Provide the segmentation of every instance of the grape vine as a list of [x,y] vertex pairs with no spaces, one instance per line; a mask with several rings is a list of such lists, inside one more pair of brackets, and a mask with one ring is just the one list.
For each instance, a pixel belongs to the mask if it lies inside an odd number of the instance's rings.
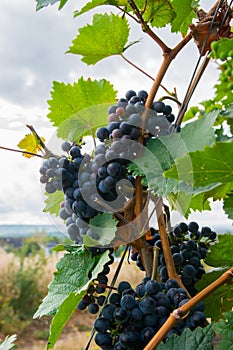
[[[68,51],[72,54],[80,55],[87,65],[95,64],[101,60],[116,54],[135,69],[136,74],[143,74],[146,79],[153,80],[150,90],[135,91],[133,83],[127,88],[123,97],[119,97],[111,84],[106,80],[86,80],[82,77],[72,85],[58,82],[53,82],[48,118],[57,129],[57,135],[61,140],[61,155],[53,154],[32,126],[28,126],[32,134],[19,143],[20,152],[27,156],[37,155],[44,159],[38,172],[47,196],[45,210],[58,216],[65,224],[67,234],[74,244],[58,245],[55,250],[65,252],[58,264],[47,295],[35,314],[35,318],[47,315],[52,317],[47,349],[53,348],[65,324],[75,310],[97,314],[91,335],[85,349],[89,349],[92,341],[102,350],[136,349],[141,350],[186,349],[185,338],[189,348],[196,348],[197,340],[203,343],[198,346],[208,349],[228,349],[225,333],[219,338],[219,325],[227,327],[223,320],[228,319],[232,328],[233,272],[232,262],[233,246],[233,236],[229,233],[218,233],[210,227],[189,219],[189,214],[195,211],[211,210],[210,203],[220,199],[223,203],[223,208],[229,219],[233,220],[233,149],[232,144],[233,60],[231,20],[233,16],[232,1],[218,0],[206,13],[200,6],[200,1],[157,0],[142,2],[136,0],[94,1],[87,3],[73,14],[77,17],[99,6],[111,5],[116,12],[94,14],[92,23],[80,28]],[[125,56],[132,45],[137,45],[139,41],[129,42],[130,27],[133,23],[141,27],[143,34],[150,37],[152,45],[158,46],[162,52],[162,62],[154,78]],[[182,99],[178,98],[179,82],[173,92],[163,84],[163,80],[176,57],[188,45],[196,45],[198,54],[193,74]],[[214,98],[189,108],[190,101],[210,62],[215,63],[220,72],[218,81],[214,87]],[[130,280],[116,281],[128,253],[128,270],[134,266],[145,272],[145,277],[134,287]],[[181,40],[171,49],[157,33],[157,28],[170,27],[170,33],[181,33]],[[37,10],[58,2],[60,11],[69,0],[36,0]],[[121,247],[125,248],[111,282],[108,275]],[[184,219],[180,222],[174,222],[172,216],[173,211],[179,211]],[[92,149],[84,150],[89,136],[92,140]],[[165,92],[166,96],[159,96],[160,87]]]

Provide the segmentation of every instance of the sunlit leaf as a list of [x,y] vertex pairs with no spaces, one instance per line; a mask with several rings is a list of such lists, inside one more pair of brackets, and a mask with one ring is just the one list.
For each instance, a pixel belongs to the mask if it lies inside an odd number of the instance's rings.
[[233,193],[232,193],[226,198],[224,198],[223,204],[223,208],[226,214],[228,215],[229,219],[232,219],[233,221]]
[[111,213],[101,213],[103,214],[98,214],[98,215],[91,219],[89,225],[92,232],[100,238],[95,240],[89,238],[88,236],[84,237],[84,244],[87,245],[107,245],[111,244],[112,240],[114,239],[117,228],[117,224],[118,222],[117,220],[113,218]]
[[[72,84],[68,84],[56,82],[53,83],[53,90],[51,93],[52,99],[48,101],[50,112],[48,115],[48,117],[55,126],[60,126],[66,119],[74,117],[77,121],[77,113],[82,110],[95,106],[102,104],[115,102],[116,96],[116,92],[113,87],[108,81],[104,79],[100,80],[93,80],[89,79],[85,80],[82,76],[78,81]],[[105,122],[106,120],[107,109],[106,114],[102,117]],[[95,117],[93,120],[95,126]]]
[[[32,153],[32,154],[23,153],[23,156],[29,158],[33,157],[33,154],[37,154],[38,152],[42,150],[42,147],[40,143],[34,134],[27,134],[18,144],[17,146],[21,149],[26,151]],[[40,137],[43,142],[45,141],[44,138]]]
[[[228,142],[220,142],[211,147],[207,147],[202,151],[191,152],[183,158],[179,158],[175,161],[176,165],[172,169],[165,172],[165,176],[168,177],[176,178],[180,180],[194,185],[194,187],[205,186],[212,183],[222,183],[233,182],[233,150],[232,143]],[[190,169],[190,159],[192,163],[192,169]]]
[[129,26],[126,17],[122,18],[112,13],[108,14],[106,13],[104,14],[98,14],[94,15],[92,25],[88,24],[84,27],[79,29],[79,34],[73,41],[68,51],[69,53],[78,54],[82,56],[82,61],[89,65],[94,64],[103,59],[112,55],[117,55],[122,54],[126,47],[129,35]]
[[176,14],[176,16],[172,23],[172,27],[171,28],[173,32],[181,32],[182,34],[186,34],[188,30],[189,25],[191,24],[193,19],[196,18],[196,14],[194,11],[192,4],[193,4],[193,0],[182,0],[184,1],[177,0],[173,0],[172,3],[173,8]]
[[159,27],[163,27],[169,23],[171,23],[174,18],[175,18],[175,14],[173,10],[173,8],[170,1],[168,0],[150,0],[146,2],[146,7],[144,1],[143,4],[145,6],[145,10],[143,12],[143,19],[146,21],[150,22],[152,26],[159,28]]
[[43,210],[45,212],[47,212],[51,214],[55,214],[57,217],[59,214],[59,212],[61,208],[60,205],[64,200],[64,193],[61,191],[56,191],[52,194],[46,193],[47,199],[46,197],[45,204],[46,204]]
[[126,0],[94,0],[85,4],[81,9],[74,12],[74,16],[76,17],[93,9],[96,7],[104,5],[122,6],[126,6],[128,5],[128,1]]
[[63,7],[67,2],[69,0],[36,0],[37,3],[36,8],[37,11],[43,8],[49,6],[47,5],[52,5],[60,1],[59,8],[58,8],[59,10],[63,8]]

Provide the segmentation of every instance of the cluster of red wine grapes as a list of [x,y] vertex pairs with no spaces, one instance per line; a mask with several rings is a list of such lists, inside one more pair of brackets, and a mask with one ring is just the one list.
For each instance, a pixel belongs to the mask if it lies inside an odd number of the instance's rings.
[[[109,249],[109,260],[103,267],[103,268],[102,272],[98,274],[96,279],[93,280],[82,300],[79,303],[77,307],[80,310],[84,310],[87,308],[89,313],[94,314],[95,314],[99,311],[99,307],[103,305],[106,299],[105,295],[103,294],[105,293],[108,282],[108,278],[107,276],[110,271],[110,269],[109,265],[111,265],[114,261],[113,253],[113,249],[111,248]],[[92,258],[96,255],[102,254],[106,250],[105,248],[100,248],[92,247],[87,249],[92,253]],[[90,273],[89,279],[91,280],[92,277]]]
[[61,219],[65,220],[68,234],[72,240],[81,243],[82,241],[82,233],[87,231],[88,227],[88,220],[96,214],[93,208],[88,206],[83,199],[79,183],[79,169],[81,165],[86,162],[87,155],[82,155],[81,150],[75,143],[63,142],[62,145],[62,150],[67,152],[68,156],[63,156],[59,158],[51,157],[44,161],[40,169],[41,176],[40,179],[41,183],[45,184],[45,190],[49,193],[53,193],[57,190],[63,190],[65,197],[65,201],[61,203],[61,208],[59,215]]
[[[172,241],[170,237],[170,247],[175,267],[177,272],[181,277],[183,283],[191,295],[195,295],[196,291],[194,285],[205,273],[201,260],[205,258],[210,245],[216,238],[217,234],[208,227],[203,227],[199,231],[199,224],[193,221],[188,224],[181,222],[174,227],[172,234]],[[168,274],[164,256],[159,232],[152,228],[150,228],[152,239],[146,241],[149,246],[155,246],[159,248],[159,253],[158,270],[162,283],[168,280]],[[141,258],[137,251],[131,254],[131,259],[135,261],[137,266],[142,270],[144,270]]]
[[151,136],[164,135],[170,133],[172,124],[174,117],[172,113],[172,108],[161,101],[154,101],[148,113],[146,126],[142,128],[142,121],[141,116],[145,108],[145,103],[148,96],[147,92],[143,90],[139,91],[137,95],[132,89],[126,92],[125,98],[120,98],[116,104],[108,108],[108,126],[97,129],[96,136],[100,142],[95,149],[93,158],[87,154],[83,155],[79,146],[75,143],[72,144],[66,141],[62,143],[62,150],[67,154],[60,157],[51,156],[44,161],[40,169],[40,182],[45,185],[46,192],[51,194],[58,190],[64,191],[65,201],[61,203],[60,218],[66,222],[68,236],[74,241],[82,244],[84,235],[88,235],[95,240],[99,239],[98,234],[89,228],[89,221],[98,214],[108,210],[116,211],[121,210],[127,200],[134,195],[135,179],[127,170],[128,163],[133,160],[141,149],[142,145],[138,141],[141,132],[143,134],[145,143]]
[[[109,350],[123,350],[127,349],[142,350],[165,322],[173,310],[181,306],[189,300],[186,291],[178,286],[177,282],[173,280],[168,280],[164,283],[160,283],[145,276],[142,282],[133,289],[128,281],[121,281],[117,287],[117,291],[111,294],[107,302],[103,307],[99,316],[94,323],[94,327],[96,331],[95,340],[96,344],[102,349]],[[204,312],[204,304],[201,302],[194,308],[190,312],[187,317],[182,319],[173,327],[164,340],[174,334],[180,335],[187,327],[193,330],[199,326],[204,327],[208,324]]]

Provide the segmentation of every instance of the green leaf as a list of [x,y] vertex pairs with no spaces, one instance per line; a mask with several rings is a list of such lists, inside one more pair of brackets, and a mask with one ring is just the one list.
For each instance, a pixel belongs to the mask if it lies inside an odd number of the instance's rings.
[[184,126],[179,134],[172,134],[173,138],[167,137],[166,143],[168,148],[172,155],[173,159],[183,156],[186,152],[190,152],[194,151],[201,150],[206,146],[209,146],[213,144],[215,140],[215,136],[213,126],[218,115],[218,111],[214,110],[209,113],[207,113],[201,118],[197,120],[191,122]]
[[[188,124],[182,129],[180,133],[160,137],[150,140],[147,146],[143,148],[143,152],[141,157],[134,160],[129,167],[129,170],[133,171],[135,175],[144,175],[150,189],[161,195],[167,195],[172,192],[178,190],[177,185],[177,181],[170,179],[167,181],[163,176],[163,172],[171,168],[172,164],[176,158],[184,156],[188,152],[195,150],[199,150],[203,149],[205,145],[212,145],[215,139],[213,125],[217,116],[217,111],[212,112],[207,114],[200,119],[192,122]],[[192,171],[192,163],[188,158],[186,166],[186,170]]]
[[62,9],[67,2],[69,0],[60,0],[59,9],[58,7],[59,10]]
[[82,137],[88,135],[92,135],[92,137],[95,137],[95,132],[99,127],[107,125],[108,121],[108,116],[107,112],[108,108],[111,104],[103,104],[101,105],[97,105],[81,111],[73,115],[67,119],[61,124],[59,126],[57,132],[57,136],[62,139],[72,141],[70,142],[77,141]]
[[85,294],[86,291],[82,291],[81,293],[77,294],[73,292],[69,294],[69,295],[63,302],[59,308],[59,309],[53,319],[50,326],[50,333],[47,346],[47,349],[52,349],[54,346],[67,322],[77,307],[78,304]]
[[205,261],[209,266],[218,267],[231,267],[233,259],[232,260],[233,254],[233,235],[229,234],[224,234],[222,235],[218,235],[218,243],[214,243],[216,244],[210,246],[210,250],[208,253]]
[[118,55],[122,54],[125,49],[126,44],[129,36],[129,26],[126,17],[122,18],[112,13],[110,14],[104,13],[106,14],[98,14],[94,15],[92,25],[89,24],[84,27],[79,29],[79,34],[73,41],[68,51],[69,53],[78,54],[82,56],[82,61],[89,65],[94,64],[103,59],[112,55]]
[[216,334],[215,338],[213,343],[215,344],[215,350],[233,350],[233,312],[231,311],[232,312],[223,313],[223,315],[224,319],[222,319],[218,322],[213,325],[213,328]]
[[116,92],[111,84],[105,79],[92,81],[91,79],[84,80],[82,76],[79,80],[72,85],[63,83],[55,82],[53,84],[53,91],[51,92],[52,100],[48,101],[50,112],[48,116],[54,126],[58,126],[64,122],[67,119],[71,117],[80,111],[100,104],[111,103],[116,100]]
[[225,60],[228,58],[232,58],[232,54],[233,40],[232,38],[222,38],[218,41],[216,41],[211,43],[211,47],[212,51],[211,52],[211,56],[216,59],[216,58]]
[[170,1],[168,0],[150,0],[145,3],[144,1],[143,3],[143,7],[146,5],[145,9],[143,8],[142,8],[143,12],[143,19],[146,21],[151,23],[151,25],[158,28],[163,27],[169,23],[171,23],[174,18],[175,18],[175,14],[173,10],[173,8]]
[[193,212],[197,211],[201,212],[204,210],[212,210],[208,201],[204,201],[204,193],[202,193],[195,195],[191,195],[188,193],[181,191],[177,191],[177,193],[176,194],[172,193],[169,195],[168,201],[172,203],[174,208],[187,218],[191,212]]
[[228,198],[225,198],[223,202],[223,208],[226,214],[228,215],[229,219],[232,219],[233,221],[233,193],[232,193],[228,195]]
[[64,244],[58,244],[53,248],[51,249],[56,252],[66,251],[70,253],[77,252],[80,248],[81,247],[75,244],[74,245]]
[[[89,280],[87,283],[80,286],[77,290],[72,292],[64,299],[59,308],[57,312],[53,318],[50,328],[50,335],[48,341],[48,345],[47,349],[52,349],[59,337],[65,325],[75,310],[79,302],[83,297],[86,293],[86,290],[89,284]],[[99,255],[94,258],[95,264],[92,270],[92,279],[96,279],[98,274],[102,272],[104,266],[109,260],[109,252],[107,249],[103,254]],[[75,270],[76,274],[78,274],[81,272],[79,270]],[[86,282],[86,277],[85,280]]]
[[36,9],[37,11],[49,5],[52,5],[59,1],[60,0],[36,0],[37,6],[36,4]]
[[117,229],[117,225],[118,221],[117,220],[113,218],[111,213],[101,213],[96,216],[90,220],[89,225],[90,229],[100,238],[97,240],[89,240],[88,236],[84,238],[84,244],[87,245],[91,244],[92,245],[99,245],[103,246],[111,244],[112,240],[115,238],[115,234]]
[[45,193],[47,197],[45,201],[46,206],[44,207],[43,212],[49,212],[50,214],[54,214],[59,217],[60,205],[64,200],[64,193],[61,191],[57,191],[51,194],[47,193],[47,192]]
[[[231,310],[233,306],[233,282],[229,279],[228,283],[226,283],[213,292],[207,297],[203,300],[205,307],[205,313],[206,317],[211,318],[212,321],[216,321],[220,319],[223,313]],[[222,269],[224,270],[220,270],[209,272],[203,275],[200,281],[195,284],[195,288],[200,291],[207,287],[224,273],[227,269]]]
[[171,28],[172,32],[181,32],[182,34],[186,34],[188,30],[189,26],[192,22],[193,19],[196,18],[196,15],[193,8],[192,3],[193,5],[193,0],[182,0],[184,1],[177,0],[173,0],[172,3],[173,8],[176,14],[176,16],[172,23],[172,27]]
[[184,350],[212,350],[212,344],[211,344],[214,334],[211,324],[208,327],[202,328],[199,327],[192,331],[188,328],[179,336],[177,335],[173,335],[164,343],[161,342],[156,348],[156,350],[175,350],[179,349]]
[[14,347],[15,347],[14,341],[15,342],[17,338],[17,336],[18,335],[14,334],[10,336],[6,336],[3,342],[0,343],[0,350],[9,350],[13,348]]
[[78,10],[74,12],[74,17],[76,17],[93,9],[96,7],[104,5],[122,6],[126,6],[128,5],[128,1],[126,0],[94,0],[87,3],[78,11]]
[[36,0],[37,3],[36,8],[37,11],[49,5],[52,5],[60,1],[59,8],[58,8],[59,10],[62,9],[67,2],[69,0]]
[[[218,142],[212,147],[205,147],[204,151],[200,151],[192,152],[182,158],[176,159],[175,164],[171,170],[165,171],[164,176],[175,178],[193,185],[195,187],[206,186],[212,183],[222,183],[233,182],[233,150],[232,143],[228,142]],[[192,164],[192,167],[190,167],[190,160]]]
[[84,248],[80,246],[76,253],[72,254],[65,254],[56,265],[57,270],[54,274],[54,278],[49,285],[49,292],[36,312],[33,318],[41,317],[44,315],[51,315],[55,314],[64,300],[68,297],[71,292],[80,291],[85,286],[89,283],[89,273],[94,266],[96,260],[91,257],[91,253]]
[[199,112],[199,108],[196,106],[192,106],[185,114],[183,120],[183,122],[185,122],[195,117],[196,117]]

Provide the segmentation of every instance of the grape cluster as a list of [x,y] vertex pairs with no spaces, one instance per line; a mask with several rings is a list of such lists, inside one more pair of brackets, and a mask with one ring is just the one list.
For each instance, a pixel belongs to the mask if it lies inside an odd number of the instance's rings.
[[116,104],[109,107],[108,112],[108,126],[97,129],[96,136],[100,142],[95,149],[93,158],[87,154],[82,154],[81,149],[75,142],[71,143],[66,141],[62,143],[62,150],[67,154],[58,158],[53,156],[44,161],[40,169],[40,180],[45,186],[46,192],[51,194],[58,190],[64,191],[65,199],[61,204],[59,216],[66,222],[68,236],[77,243],[82,243],[85,234],[95,240],[99,240],[98,234],[89,228],[89,221],[101,212],[109,211],[109,206],[113,212],[121,210],[129,199],[134,195],[135,187],[135,179],[126,167],[140,153],[143,146],[139,141],[139,136],[143,136],[144,144],[152,137],[171,133],[171,128],[174,118],[171,107],[160,101],[155,101],[147,112],[147,122],[142,131],[142,115],[148,95],[146,91],[142,90],[137,93],[132,90],[128,90],[124,98],[120,98]]
[[[196,291],[194,284],[201,278],[205,271],[201,262],[205,258],[210,245],[217,237],[216,232],[212,231],[208,226],[203,227],[199,231],[199,224],[193,221],[188,224],[184,222],[179,223],[173,228],[172,237],[170,237],[170,245],[172,256],[177,273],[181,276],[181,280],[191,295],[195,295]],[[159,253],[158,270],[162,283],[168,280],[168,274],[164,256],[159,232],[152,228],[150,228],[151,235],[151,239],[147,240],[148,246],[155,246],[159,248]],[[138,252],[132,252],[131,258],[141,270],[144,270],[141,258]]]
[[[159,329],[166,321],[173,310],[180,307],[189,300],[186,291],[178,286],[177,282],[173,280],[168,280],[164,283],[160,283],[145,276],[142,282],[133,289],[129,282],[125,281],[121,281],[117,287],[117,291],[111,294],[108,301],[103,307],[99,316],[94,323],[94,327],[96,331],[95,340],[96,344],[102,349],[109,350],[122,350],[129,349],[140,350],[144,348]],[[191,310],[187,317],[180,320],[171,330],[167,335],[164,341],[173,334],[180,334],[187,328],[194,330],[197,326],[204,327],[208,324],[204,313],[204,304],[201,302]]]
[[[109,260],[103,267],[103,268],[102,272],[98,274],[96,279],[93,280],[82,300],[79,303],[77,307],[80,310],[84,310],[87,308],[89,313],[94,314],[98,313],[100,305],[102,307],[105,302],[106,298],[104,294],[105,291],[108,283],[108,278],[107,276],[110,271],[110,267],[109,266],[114,262],[113,249],[111,248],[109,249]],[[92,247],[87,249],[92,253],[92,257],[101,254],[107,250],[105,248],[101,248]],[[91,272],[89,278],[91,279]]]
[[173,123],[176,117],[172,113],[172,107],[161,101],[154,101],[147,111],[147,120],[146,125],[142,126],[142,115],[145,110],[145,105],[148,95],[146,91],[142,90],[137,93],[132,90],[128,90],[125,95],[125,98],[120,98],[116,104],[109,107],[108,112],[108,119],[109,125],[106,127],[102,127],[97,130],[97,136],[102,143],[107,139],[127,139],[137,140],[139,136],[139,128],[143,127],[144,137],[147,132],[146,140],[150,134],[150,136],[167,135],[173,131],[174,127]]

